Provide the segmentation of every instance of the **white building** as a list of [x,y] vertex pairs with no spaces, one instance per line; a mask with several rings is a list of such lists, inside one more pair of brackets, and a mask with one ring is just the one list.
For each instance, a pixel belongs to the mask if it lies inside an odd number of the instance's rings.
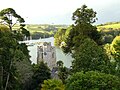
[[44,61],[45,64],[46,62],[48,66],[52,71],[52,68],[56,66],[56,54],[55,47],[50,45],[52,44],[49,42],[39,42],[38,46],[37,47],[37,63],[41,62],[39,61]]

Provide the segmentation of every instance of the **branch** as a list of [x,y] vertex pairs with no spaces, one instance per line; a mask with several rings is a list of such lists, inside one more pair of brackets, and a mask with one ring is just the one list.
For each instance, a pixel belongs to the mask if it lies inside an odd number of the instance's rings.
[[17,19],[16,21],[12,26],[12,27],[17,24]]

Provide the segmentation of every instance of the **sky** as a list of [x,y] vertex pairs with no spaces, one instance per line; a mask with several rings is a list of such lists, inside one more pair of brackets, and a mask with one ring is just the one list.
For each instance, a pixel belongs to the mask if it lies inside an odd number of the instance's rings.
[[66,25],[74,23],[71,18],[72,17],[72,13],[78,8],[79,8],[84,4],[88,6],[88,8],[92,8],[93,10],[97,12],[97,16],[98,20],[96,23],[97,24],[102,24],[108,22],[116,21],[120,21],[120,0],[0,0],[0,10],[7,8],[13,8],[16,12],[18,14],[24,18],[27,24],[68,24]]

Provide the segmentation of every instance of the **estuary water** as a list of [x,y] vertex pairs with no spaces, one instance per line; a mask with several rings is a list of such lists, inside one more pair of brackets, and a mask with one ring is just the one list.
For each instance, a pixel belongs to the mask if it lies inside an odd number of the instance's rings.
[[[71,65],[71,61],[73,60],[71,56],[69,55],[65,55],[61,49],[56,47],[55,46],[56,50],[56,61],[60,61],[59,60],[63,61],[64,65],[65,66],[69,68]],[[28,46],[29,54],[31,56],[30,60],[33,61],[31,62],[36,64],[37,62],[37,45],[35,44],[36,45],[32,45]],[[51,38],[47,38],[35,40],[29,40],[23,42],[30,43],[43,42],[51,42],[51,45],[54,46],[54,37],[49,37]]]

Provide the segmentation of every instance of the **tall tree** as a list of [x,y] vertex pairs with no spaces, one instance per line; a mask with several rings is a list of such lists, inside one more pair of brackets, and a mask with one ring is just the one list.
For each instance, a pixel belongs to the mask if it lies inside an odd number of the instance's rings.
[[76,25],[86,23],[90,24],[94,23],[97,19],[96,16],[96,12],[92,10],[94,9],[88,9],[86,5],[82,5],[80,9],[79,7],[73,14],[72,18],[75,22]]
[[0,13],[0,17],[2,21],[0,22],[8,26],[11,31],[12,31],[12,28],[15,24],[20,23],[24,23],[25,22],[23,18],[15,12],[15,10],[11,8],[6,8],[8,9],[3,9]]
[[[29,59],[30,58],[29,53],[28,49],[27,51],[27,46],[24,44],[19,44],[15,37],[15,34],[10,31],[6,26],[2,25],[1,27],[0,25],[0,90],[7,90],[5,89],[11,90],[18,89],[22,89],[22,86],[21,88],[19,87],[22,82],[29,79],[27,78],[30,76],[31,72],[28,71],[32,71],[33,70],[30,70],[32,66],[31,67],[31,63]],[[22,66],[23,68],[24,69],[21,69]],[[22,78],[20,77],[22,74]],[[29,72],[29,75],[27,75],[28,73]],[[25,62],[23,63],[20,62]],[[20,65],[21,67],[19,67]],[[24,71],[22,71],[22,70],[24,70]],[[16,36],[17,38],[17,35]],[[27,69],[28,68],[30,69]],[[25,72],[24,72],[25,71],[27,71]],[[26,79],[23,79],[24,78]]]
[[25,26],[25,24],[22,24],[25,22],[23,18],[19,15],[18,15],[14,9],[10,8],[5,8],[7,9],[3,9],[0,13],[0,15],[1,23],[9,27],[10,31],[13,31],[13,27],[17,24],[20,24],[20,28],[19,26],[18,30],[14,30],[15,35],[16,35],[15,37],[17,40],[21,40],[26,38],[24,37],[29,38],[30,34],[29,31],[28,31],[24,28]]
[[76,49],[75,50],[73,54],[72,55],[74,59],[72,63],[72,69],[74,72],[85,71],[83,72],[89,71],[93,71],[91,70],[95,71],[98,71],[108,73],[110,73],[109,67],[110,63],[109,59],[108,58],[108,57],[103,49],[96,44],[96,42],[93,42],[95,41],[88,38],[87,38],[83,40],[83,44],[82,42],[81,45]]
[[[90,38],[94,40],[97,44],[101,44],[100,41],[101,36],[99,32],[98,32],[96,27],[92,25],[96,20],[96,12],[91,9],[87,8],[86,4],[85,6],[84,4],[82,7],[77,9],[73,14],[73,17],[72,18],[75,22],[76,23],[71,26],[71,30],[69,30],[69,34],[66,36],[65,41],[66,45],[64,46],[63,47],[64,52],[69,53],[69,52],[71,53],[74,49],[76,45],[80,45],[83,38]],[[79,36],[79,41],[75,41],[77,37],[78,38]]]
[[[27,48],[25,44],[23,45],[24,44],[20,44],[19,45],[18,40],[22,40],[22,36],[24,35],[29,36],[29,33],[26,29],[26,32],[22,33],[24,32],[14,31],[14,34],[12,29],[15,24],[19,23],[22,28],[21,27],[22,31],[25,25],[22,24],[20,24],[25,22],[23,18],[15,12],[15,10],[11,8],[6,8],[8,9],[3,9],[0,13],[0,17],[2,25],[1,23],[0,28],[0,87],[1,85],[0,89],[2,90],[5,89],[3,90],[9,89],[11,90],[16,89],[20,89],[20,87],[19,87],[21,83],[21,81],[25,81],[23,80],[18,80],[22,78],[18,77],[20,76],[18,70],[20,70],[19,68],[15,68],[19,66],[16,66],[16,62],[22,61],[23,60],[27,62],[23,64],[26,65],[26,63],[30,65],[31,65],[29,60],[30,56],[29,56]],[[28,67],[24,67],[25,70]],[[22,73],[21,73],[22,75],[24,74]],[[4,26],[5,25],[7,26]],[[26,75],[26,72],[25,73]]]
[[0,55],[1,71],[3,72],[0,72],[2,78],[1,83],[2,81],[2,88],[4,88],[4,90],[11,89],[13,89],[13,87],[16,88],[18,88],[17,83],[19,78],[18,77],[17,70],[16,72],[16,67],[14,65],[14,61],[18,61],[22,59],[24,54],[23,54],[19,48],[18,49],[19,43],[12,37],[14,36],[13,33],[12,33],[8,31],[0,31]]

